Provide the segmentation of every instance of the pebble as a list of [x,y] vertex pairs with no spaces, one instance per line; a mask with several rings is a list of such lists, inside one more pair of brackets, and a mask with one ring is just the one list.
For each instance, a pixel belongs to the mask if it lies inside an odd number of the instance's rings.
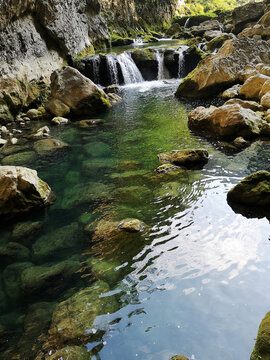
[[11,144],[15,145],[16,143],[17,145],[18,139],[17,138],[13,138],[10,140]]

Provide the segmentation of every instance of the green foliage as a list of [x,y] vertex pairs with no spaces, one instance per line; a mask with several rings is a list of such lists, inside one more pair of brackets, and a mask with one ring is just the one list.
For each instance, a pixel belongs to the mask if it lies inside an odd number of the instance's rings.
[[225,11],[231,10],[236,7],[239,6],[243,5],[249,1],[247,0],[227,0],[226,2],[222,0],[210,0],[212,1],[206,0],[187,0],[186,5],[190,10],[192,14],[212,14],[218,10]]

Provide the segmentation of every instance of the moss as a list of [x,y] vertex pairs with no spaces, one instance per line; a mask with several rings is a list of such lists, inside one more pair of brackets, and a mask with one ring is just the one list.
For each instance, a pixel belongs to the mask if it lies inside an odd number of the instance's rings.
[[81,51],[72,57],[75,59],[81,59],[87,56],[95,55],[95,50],[93,46],[94,45],[90,45],[90,46]]
[[250,360],[270,360],[270,312],[268,312],[262,321],[259,328],[257,337],[254,349],[251,355],[251,356]]
[[156,60],[155,55],[155,53],[153,49],[135,49],[133,53],[133,58],[136,64],[139,63],[147,61],[154,61]]
[[198,84],[193,80],[198,71],[198,68],[196,68],[186,76],[180,84],[175,94],[176,97],[181,98],[182,96],[186,96],[190,93],[197,93],[199,89],[198,86]]

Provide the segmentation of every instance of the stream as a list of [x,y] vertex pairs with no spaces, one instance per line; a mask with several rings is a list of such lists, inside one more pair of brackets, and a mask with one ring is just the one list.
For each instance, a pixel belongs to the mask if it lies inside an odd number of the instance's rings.
[[[269,170],[270,142],[257,141],[239,154],[226,153],[215,141],[210,141],[191,132],[187,126],[187,115],[193,105],[176,100],[173,95],[179,83],[180,79],[143,82],[121,86],[121,95],[123,101],[108,112],[97,117],[104,122],[95,127],[82,129],[75,124],[50,129],[54,138],[62,140],[72,147],[63,157],[22,164],[37,169],[39,176],[51,186],[57,197],[55,204],[41,214],[32,215],[28,220],[45,222],[41,232],[30,240],[24,239],[22,245],[28,249],[28,255],[17,257],[15,261],[1,262],[0,309],[1,359],[34,359],[46,338],[52,313],[59,303],[101,280],[110,286],[99,297],[114,305],[113,310],[99,313],[89,331],[93,333],[100,332],[100,337],[82,343],[89,352],[89,359],[114,360],[124,359],[167,360],[178,353],[195,360],[244,360],[250,357],[260,322],[269,309],[270,291],[269,273],[270,265],[269,221],[265,219],[249,219],[233,212],[226,200],[227,192],[246,175],[261,169]],[[166,174],[158,174],[154,171],[159,165],[156,154],[174,149],[203,148],[209,150],[210,160],[201,170],[183,170]],[[120,221],[126,218],[136,218],[144,222],[147,228],[141,235],[133,234],[118,241],[108,238],[99,239],[83,230],[88,224],[95,226],[102,221]],[[51,277],[49,283],[36,284],[36,289],[25,285],[25,278],[19,278],[23,268],[29,267],[35,275],[66,260],[79,264],[75,272],[66,279]],[[0,235],[1,259],[5,259],[3,250],[10,241],[14,241],[12,225],[2,225]],[[38,309],[42,303],[46,316],[32,316],[35,303]],[[29,321],[38,325],[29,329]],[[36,123],[37,129],[43,123]]]

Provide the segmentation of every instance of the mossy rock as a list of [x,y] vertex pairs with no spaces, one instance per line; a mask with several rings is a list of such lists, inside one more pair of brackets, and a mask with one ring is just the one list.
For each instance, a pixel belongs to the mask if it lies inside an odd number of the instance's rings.
[[115,286],[119,280],[120,281],[123,278],[121,269],[117,269],[121,264],[120,262],[101,260],[97,258],[92,258],[87,261],[87,262],[91,267],[91,271],[94,276],[97,280],[101,280],[104,281],[112,286]]
[[165,198],[174,198],[179,196],[182,194],[181,191],[182,186],[180,183],[176,182],[168,182],[166,183],[161,185],[160,189],[157,189],[154,193],[154,194],[156,197],[164,199]]
[[18,243],[14,242],[10,242],[3,246],[0,246],[0,262],[1,266],[6,266],[12,263],[17,262],[21,262],[28,261],[30,258],[30,253],[29,249],[22,245]]
[[153,80],[157,79],[158,71],[158,63],[156,59],[156,55],[154,49],[135,49],[133,53],[132,52],[132,57],[137,66],[142,74],[143,78],[146,80]]
[[5,291],[11,303],[14,304],[20,303],[22,295],[21,292],[21,275],[24,270],[33,266],[33,264],[29,262],[26,262],[22,263],[15,263],[8,266],[6,268],[3,273],[3,280],[5,288]]
[[158,155],[158,158],[160,162],[168,162],[175,165],[187,167],[192,167],[198,165],[203,165],[208,162],[208,158],[209,156],[207,151],[203,149],[187,149],[183,150],[173,150],[168,152],[162,153]]
[[29,165],[35,162],[36,158],[36,155],[34,151],[27,151],[23,152],[20,152],[4,157],[1,162],[2,165],[20,166],[24,166]]
[[255,345],[250,360],[270,360],[270,312],[268,312],[262,321],[259,328]]
[[33,250],[33,259],[37,262],[49,260],[57,258],[62,258],[73,249],[80,245],[80,241],[78,225],[77,223],[72,223],[72,224],[62,227],[48,234],[41,236],[34,244],[32,248]]
[[104,199],[109,198],[111,191],[111,186],[100,183],[91,182],[91,183],[82,184],[78,184],[72,187],[65,190],[63,199],[61,205],[63,209],[69,209],[85,205],[89,205],[96,201]]
[[83,161],[82,166],[82,170],[85,175],[93,176],[93,174],[98,174],[103,172],[109,169],[113,169],[115,167],[116,163],[114,159],[112,158],[93,158]]
[[265,209],[266,213],[270,213],[267,209],[270,204],[270,172],[264,171],[259,171],[248,176],[228,192],[227,199],[230,205],[237,203],[256,208],[260,208]]
[[58,350],[51,355],[49,355],[45,356],[45,360],[60,360],[58,359],[65,360],[90,360],[90,355],[86,347],[74,346],[66,346],[66,347],[60,350]]
[[86,155],[93,157],[105,157],[111,154],[111,150],[110,146],[102,142],[95,142],[93,143],[88,143],[83,146],[83,151],[84,151]]
[[176,356],[175,356],[169,360],[190,360],[188,358],[182,355],[178,355]]
[[64,153],[71,148],[70,147],[69,145],[60,140],[52,139],[44,139],[38,141],[34,143],[34,149],[39,157],[53,157],[58,156]]
[[44,225],[44,223],[39,221],[35,222],[32,222],[28,221],[30,222],[25,222],[17,223],[14,227],[11,236],[12,241],[20,243],[23,245],[28,247],[32,245],[32,244],[36,239],[36,238],[41,231]]
[[0,149],[0,156],[4,156],[3,157],[16,154],[20,152],[25,152],[30,151],[30,146],[28,145],[21,145],[15,144],[17,145],[10,145],[8,144],[4,146]]
[[140,204],[144,201],[151,198],[151,192],[147,187],[143,186],[129,186],[127,187],[119,188],[114,191],[112,195],[118,200],[118,202],[126,204],[132,204],[137,205],[135,204]]
[[52,266],[35,266],[29,267],[24,270],[21,275],[21,285],[20,285],[22,294],[26,297],[30,297],[38,295],[40,297],[45,294],[46,295],[55,296],[57,295],[66,288],[69,287],[71,282],[75,285],[75,280],[80,277],[77,273],[81,266],[80,262],[71,260],[67,260]]
[[110,291],[108,284],[102,281],[97,281],[87,288],[77,293],[57,306],[53,314],[52,319],[51,326],[49,331],[50,335],[49,342],[53,347],[60,348],[66,345],[79,345],[85,343],[98,336],[94,330],[94,321],[97,316],[104,315],[108,313],[113,313],[119,309],[119,305],[113,296],[105,296],[103,295]]
[[142,165],[139,161],[133,160],[123,160],[125,161],[121,161],[117,166],[117,171],[122,172],[129,171],[133,171],[140,170],[142,166]]

